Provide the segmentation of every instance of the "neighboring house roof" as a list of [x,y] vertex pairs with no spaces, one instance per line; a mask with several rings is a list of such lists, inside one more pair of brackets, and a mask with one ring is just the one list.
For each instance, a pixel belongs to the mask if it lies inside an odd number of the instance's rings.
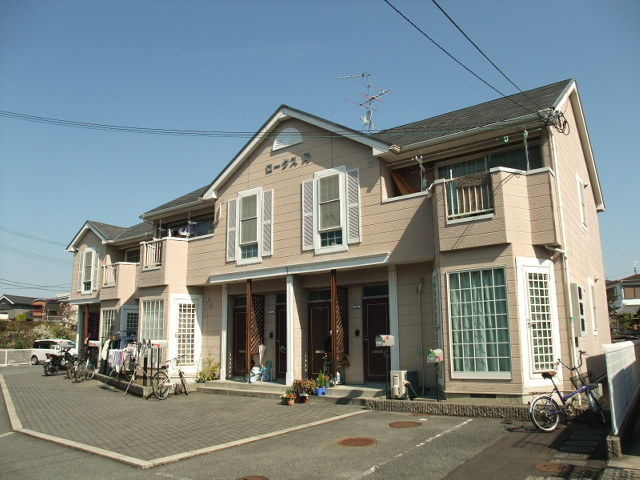
[[574,81],[572,78],[520,93],[482,103],[474,106],[464,108],[378,132],[372,136],[388,143],[400,146],[404,146],[453,134],[513,119],[530,114],[534,114],[541,110],[554,107]]
[[620,282],[626,283],[630,283],[630,282],[634,283],[636,282],[640,282],[640,274],[635,274],[628,276],[621,279],[620,278]]
[[91,220],[86,221],[94,226],[102,236],[108,240],[112,240],[122,233],[127,228],[104,223]]
[[127,228],[118,235],[113,241],[116,242],[120,242],[128,239],[132,239],[150,235],[153,233],[153,224],[146,221],[144,221],[137,224]]
[[613,310],[613,314],[617,315],[621,315],[630,314],[635,316],[639,316],[640,314],[640,305],[623,305]]
[[154,213],[179,207],[196,202],[202,199],[204,195],[210,187],[211,183],[207,185],[199,188],[182,196],[165,203],[146,212],[141,216],[148,216]]
[[0,301],[5,300],[12,304],[20,304],[31,305],[36,298],[37,297],[32,297],[22,296],[10,294],[5,294],[0,297]]

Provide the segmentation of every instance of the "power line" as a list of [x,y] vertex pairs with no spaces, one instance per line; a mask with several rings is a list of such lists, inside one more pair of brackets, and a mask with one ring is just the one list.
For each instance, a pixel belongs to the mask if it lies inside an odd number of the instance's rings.
[[25,282],[14,280],[4,278],[0,278],[0,282],[3,283],[13,283],[19,285],[27,286],[42,287],[49,287],[62,288],[70,286],[70,284],[69,283],[59,284],[48,285],[29,283],[30,282]]
[[9,284],[4,284],[4,282],[0,282],[0,286],[2,286],[2,288],[13,290],[39,290],[51,292],[61,293],[61,290],[66,290],[63,288],[59,289],[51,288],[39,287],[21,286],[17,286]]
[[69,266],[69,262],[37,253],[19,249],[0,243],[0,250],[11,254],[23,256],[32,259],[68,267]]
[[66,244],[59,242],[40,237],[29,234],[8,228],[9,227],[0,226],[0,231],[1,231],[25,238],[39,241],[50,244],[55,245],[66,247]]
[[486,80],[463,63],[430,36],[421,28],[405,15],[388,0],[384,0],[385,3],[426,38],[444,53],[469,73],[503,97],[521,108],[526,110],[526,108],[521,105],[510,97],[495,87]]
[[476,49],[507,81],[515,88],[521,93],[525,93],[486,55],[483,51],[463,30],[447,13],[436,0],[431,0],[436,6],[444,15],[456,28]]
[[[26,114],[4,110],[0,110],[0,117],[60,126],[126,133],[202,137],[223,138],[276,138],[276,134],[264,134],[253,131],[194,130],[150,128],[146,127],[102,124],[69,120]],[[472,128],[477,128],[482,131],[489,131],[502,128],[498,126],[485,126],[479,128],[475,125],[465,124],[450,124],[447,129],[439,128],[427,128],[393,127],[395,133],[402,133],[407,136],[418,136],[426,134],[446,134]],[[349,137],[356,137],[362,135],[361,132],[345,130],[339,134],[304,131],[299,132],[308,138],[334,138],[342,136]],[[498,90],[494,89],[501,95],[522,108],[525,108]]]

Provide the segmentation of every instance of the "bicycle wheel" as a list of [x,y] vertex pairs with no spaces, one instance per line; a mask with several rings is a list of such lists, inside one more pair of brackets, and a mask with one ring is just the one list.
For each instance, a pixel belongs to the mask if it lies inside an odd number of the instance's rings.
[[158,371],[152,378],[152,386],[153,392],[156,397],[161,400],[166,399],[169,393],[172,384],[167,374],[163,371]]
[[188,395],[186,380],[183,372],[180,369],[179,374],[180,380],[181,382],[182,390],[185,395]]
[[47,376],[51,376],[55,374],[56,373],[56,369],[54,365],[53,364],[49,362],[44,365],[44,374]]
[[74,377],[75,381],[79,383],[83,381],[84,381],[85,377],[85,365],[80,364],[75,370],[74,373]]
[[85,379],[90,380],[94,378],[95,374],[95,369],[93,365],[89,364],[85,366],[84,371],[84,375]]
[[597,401],[592,391],[587,391],[587,395],[589,402],[591,408],[594,413],[597,420],[603,426],[607,424],[606,417],[604,411]]
[[560,422],[560,409],[555,401],[549,396],[541,396],[534,399],[530,408],[530,417],[532,422],[537,429],[543,432],[550,432],[556,429]]
[[66,371],[66,378],[68,379],[70,379],[74,378],[76,363],[75,362],[71,364],[70,364]]

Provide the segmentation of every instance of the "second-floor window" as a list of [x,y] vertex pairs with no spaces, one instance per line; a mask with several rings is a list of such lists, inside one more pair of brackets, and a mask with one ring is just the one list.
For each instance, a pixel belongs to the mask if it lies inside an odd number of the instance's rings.
[[360,196],[359,173],[358,169],[348,170],[343,166],[314,173],[314,180],[303,182],[302,187],[302,250],[313,250],[317,253],[329,253],[347,250],[347,245],[361,242],[360,219]]
[[140,248],[136,248],[134,249],[130,249],[125,251],[125,262],[138,263],[140,262]]
[[240,211],[240,259],[250,259],[258,257],[258,194],[251,194],[240,198],[239,213]]
[[263,257],[271,256],[273,252],[273,206],[274,190],[264,190],[259,187],[248,191],[239,192],[236,198],[229,199],[227,207],[227,261],[231,262],[235,261],[238,265],[261,262]]
[[97,253],[92,249],[87,249],[78,255],[80,255],[78,267],[78,287],[77,289],[79,293],[87,294],[97,289],[98,260]]

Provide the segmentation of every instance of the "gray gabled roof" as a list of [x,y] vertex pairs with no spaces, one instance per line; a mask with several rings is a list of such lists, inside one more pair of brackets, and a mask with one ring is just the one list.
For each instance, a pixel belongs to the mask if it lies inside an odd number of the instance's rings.
[[207,191],[211,184],[207,184],[207,185],[199,188],[182,196],[165,203],[146,212],[142,215],[147,215],[164,210],[177,207],[194,202],[200,200]]
[[9,294],[4,294],[0,296],[0,301],[3,297],[4,298],[8,299],[12,304],[24,304],[31,305],[32,303],[35,299],[35,297],[31,297]]
[[388,143],[400,146],[404,146],[453,134],[510,120],[548,108],[553,107],[574,80],[569,79],[529,90],[524,92],[493,100],[403,125],[397,126],[377,133],[373,136]]
[[153,224],[146,221],[142,222],[127,228],[117,236],[114,240],[116,242],[124,241],[124,240],[137,238],[142,236],[151,235],[153,232]]
[[127,228],[104,223],[91,220],[86,221],[93,226],[106,240],[112,240],[122,233]]

